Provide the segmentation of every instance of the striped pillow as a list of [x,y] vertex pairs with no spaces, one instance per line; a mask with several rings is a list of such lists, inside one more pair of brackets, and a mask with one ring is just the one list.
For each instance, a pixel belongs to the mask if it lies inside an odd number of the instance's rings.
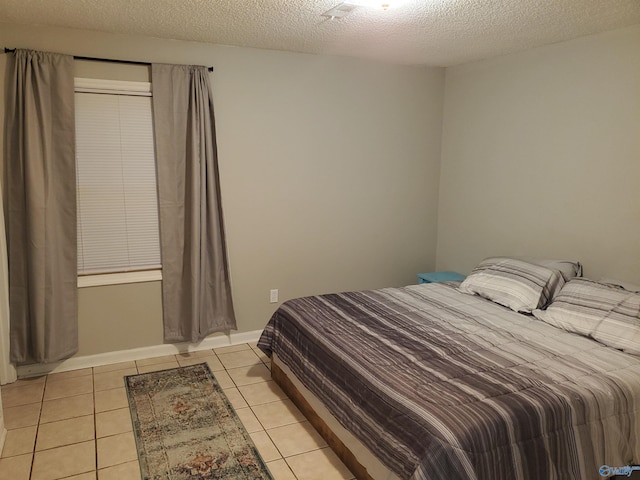
[[615,286],[596,282],[582,278],[575,278],[566,284],[552,303],[545,311],[537,310],[533,312],[536,317],[545,322],[567,331],[589,336],[606,345],[623,350],[629,353],[640,354],[640,294]]
[[497,303],[508,307],[517,312],[530,313],[535,309],[541,308],[551,301],[556,293],[565,283],[562,275],[558,270],[554,270],[518,259],[498,257],[484,259],[461,284],[459,290],[465,293],[476,294]]
[[640,355],[640,294],[633,292],[627,292],[627,297],[609,312],[596,328],[592,335],[594,339],[608,346],[619,349],[631,354]]

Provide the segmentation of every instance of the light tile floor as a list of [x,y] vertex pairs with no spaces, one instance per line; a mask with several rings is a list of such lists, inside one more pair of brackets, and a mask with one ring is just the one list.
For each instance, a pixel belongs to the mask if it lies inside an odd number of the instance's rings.
[[152,358],[54,374],[36,378],[21,380],[1,388],[5,424],[8,431],[0,462],[0,480],[140,480],[140,474],[123,376],[207,362],[244,424],[275,480],[348,480],[353,476],[284,393],[270,378],[269,359],[253,345],[244,344],[217,349]]

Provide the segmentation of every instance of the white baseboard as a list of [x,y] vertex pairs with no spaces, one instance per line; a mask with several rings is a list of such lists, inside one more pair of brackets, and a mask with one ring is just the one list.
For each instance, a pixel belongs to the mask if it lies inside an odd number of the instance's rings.
[[256,330],[247,332],[233,333],[229,335],[208,337],[198,344],[187,343],[165,344],[84,356],[73,357],[61,362],[46,364],[38,364],[26,365],[17,367],[18,378],[25,378],[73,370],[147,358],[157,356],[171,355],[182,353],[255,342],[259,339],[263,330]]

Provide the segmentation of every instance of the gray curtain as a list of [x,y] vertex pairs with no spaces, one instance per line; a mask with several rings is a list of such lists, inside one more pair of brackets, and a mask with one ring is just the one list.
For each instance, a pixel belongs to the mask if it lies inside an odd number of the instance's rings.
[[14,363],[53,362],[73,355],[78,349],[77,326],[77,281],[74,74],[73,57],[33,51],[19,50],[8,57],[5,117],[5,220],[7,227],[9,268],[10,346],[11,359]]
[[213,106],[207,67],[193,66],[152,64],[153,101],[160,221],[160,234],[163,271],[162,291],[165,342],[188,341],[197,342],[209,334],[237,328],[232,301],[221,207]]

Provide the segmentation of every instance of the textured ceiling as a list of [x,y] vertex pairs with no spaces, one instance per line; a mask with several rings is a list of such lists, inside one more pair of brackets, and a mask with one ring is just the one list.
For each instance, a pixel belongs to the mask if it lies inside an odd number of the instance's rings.
[[339,0],[3,0],[0,4],[0,22],[48,25],[230,45],[299,52],[341,55],[374,59],[392,63],[449,66],[640,23],[640,0],[405,0],[403,5],[385,11],[360,7],[345,18],[332,20],[322,17],[322,13],[339,4]]

